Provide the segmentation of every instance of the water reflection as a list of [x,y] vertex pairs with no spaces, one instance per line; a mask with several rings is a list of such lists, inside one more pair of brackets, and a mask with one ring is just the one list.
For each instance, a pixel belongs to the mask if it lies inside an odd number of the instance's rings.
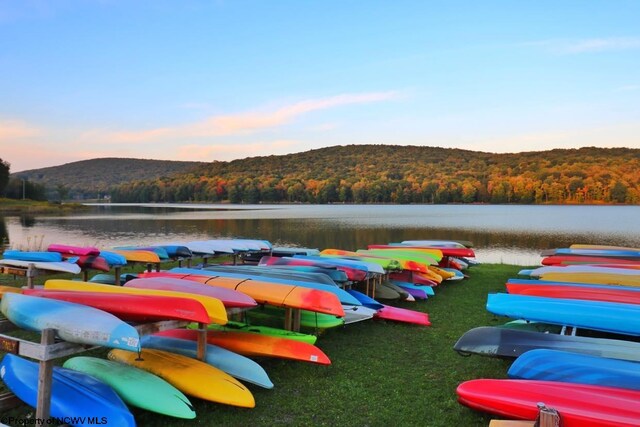
[[12,245],[23,245],[40,241],[43,248],[52,243],[59,243],[108,247],[127,244],[148,244],[165,242],[238,237],[269,240],[276,245],[293,245],[318,248],[339,248],[353,250],[374,243],[383,243],[414,239],[456,239],[474,242],[479,259],[484,262],[500,262],[524,265],[539,264],[541,250],[556,247],[565,247],[576,242],[640,246],[640,235],[637,223],[640,207],[476,206],[285,206],[226,206],[215,209],[183,209],[173,206],[156,205],[152,207],[124,206],[100,206],[87,213],[53,217],[42,216],[27,221],[14,217],[1,220],[0,229],[10,236]]

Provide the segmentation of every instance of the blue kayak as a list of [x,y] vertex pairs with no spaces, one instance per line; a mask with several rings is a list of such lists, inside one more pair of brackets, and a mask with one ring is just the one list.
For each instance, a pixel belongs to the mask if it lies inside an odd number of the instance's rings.
[[38,251],[40,252],[32,251],[7,250],[2,254],[4,259],[19,260],[23,261],[46,262],[60,262],[63,260],[61,254],[56,252]]
[[123,255],[116,253],[108,251],[101,251],[100,256],[104,258],[111,267],[118,267],[127,265],[127,260]]
[[321,283],[309,282],[304,282],[297,280],[291,280],[253,275],[249,273],[233,273],[217,271],[210,271],[202,269],[184,268],[174,268],[169,271],[175,273],[203,275],[214,277],[227,277],[239,279],[250,279],[258,281],[304,287],[326,291],[335,294],[342,304],[355,305],[362,305],[359,301],[344,290],[335,285],[329,285]]
[[640,390],[640,363],[626,360],[622,360],[556,350],[536,349],[527,352],[519,356],[508,370],[508,376],[512,378],[534,380],[554,381],[597,385]]
[[433,290],[432,286],[422,285],[417,285],[413,283],[409,282],[395,280],[393,279],[389,279],[389,282],[401,287],[421,290],[426,293],[427,296],[434,296],[435,294],[434,290]]
[[499,293],[497,294],[489,294],[486,307],[488,311],[497,315],[506,316],[511,318],[584,328],[611,333],[615,333],[640,336],[640,305],[595,301],[549,298]]
[[[265,370],[256,362],[244,356],[215,345],[207,344],[206,356],[204,361],[210,365],[215,367],[242,381],[248,382],[269,389],[274,387]],[[180,354],[192,358],[197,358],[197,342],[188,340],[159,336],[147,335],[142,337],[141,344],[143,348],[147,348],[167,351],[173,353]]]
[[[109,425],[126,427],[136,425],[135,419],[123,401],[111,387],[89,375],[60,367],[53,367],[52,381],[50,415],[74,426],[101,425]],[[36,407],[37,403],[38,379],[39,366],[37,362],[32,362],[12,354],[6,354],[0,364],[0,376],[5,385],[21,400],[32,407]]]
[[374,309],[379,310],[386,306],[374,299],[361,292],[349,288],[348,292],[356,298],[366,307]]

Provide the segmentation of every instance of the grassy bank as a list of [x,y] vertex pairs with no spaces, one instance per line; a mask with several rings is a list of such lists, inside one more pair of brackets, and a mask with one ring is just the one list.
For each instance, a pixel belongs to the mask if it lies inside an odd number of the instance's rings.
[[89,208],[79,203],[60,203],[44,201],[39,201],[15,199],[0,198],[0,215],[37,214],[55,213],[66,212],[70,212]]
[[[256,399],[256,409],[243,409],[192,399],[198,415],[195,420],[178,420],[131,408],[140,426],[160,425],[169,426],[272,426],[276,425],[367,426],[487,426],[490,417],[470,410],[457,403],[455,389],[460,382],[479,377],[504,378],[510,362],[477,356],[463,357],[452,350],[453,343],[466,331],[479,325],[495,325],[506,321],[486,312],[486,293],[504,290],[504,283],[523,267],[503,265],[483,265],[469,270],[471,278],[461,282],[445,284],[436,290],[436,296],[428,300],[401,304],[406,308],[428,312],[433,326],[427,328],[381,321],[369,321],[328,331],[319,338],[317,345],[332,359],[332,366],[320,366],[297,362],[271,359],[259,359],[275,385],[272,391],[249,385]],[[36,416],[31,408],[22,406],[11,411],[11,415],[19,417]],[[96,355],[104,356],[107,352],[101,349]],[[7,282],[7,277],[0,276],[0,281]]]

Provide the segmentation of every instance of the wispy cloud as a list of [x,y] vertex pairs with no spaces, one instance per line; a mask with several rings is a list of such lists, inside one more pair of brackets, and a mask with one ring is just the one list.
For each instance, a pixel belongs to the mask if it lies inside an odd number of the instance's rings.
[[211,116],[201,121],[188,124],[137,131],[114,132],[110,138],[115,142],[143,142],[168,138],[196,138],[232,135],[247,134],[288,124],[299,117],[315,111],[326,110],[343,106],[387,101],[399,98],[399,93],[394,91],[357,94],[343,94],[330,97],[306,100],[270,110],[248,112],[233,114]]
[[545,40],[525,44],[531,46],[539,46],[557,54],[574,54],[589,53],[611,51],[629,50],[640,49],[640,37],[613,37],[609,38],[598,38],[575,40]]
[[25,122],[16,120],[7,120],[5,121],[0,121],[0,141],[7,141],[24,138],[34,137],[39,135],[42,133],[40,129]]

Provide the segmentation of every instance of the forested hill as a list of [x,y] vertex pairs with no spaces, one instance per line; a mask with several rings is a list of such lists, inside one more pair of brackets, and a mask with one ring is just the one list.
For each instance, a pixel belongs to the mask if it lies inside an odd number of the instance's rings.
[[202,165],[190,172],[173,176],[124,183],[112,191],[112,202],[179,202],[183,201],[253,203],[292,202],[315,203],[601,203],[640,203],[640,150],[624,148],[588,148],[507,154],[498,154],[432,147],[373,145],[351,145],[331,147],[283,156],[254,157],[230,162],[215,162]]
[[45,186],[49,193],[55,192],[62,188],[70,198],[93,198],[108,195],[111,189],[124,183],[147,180],[164,179],[178,173],[184,173],[203,164],[199,162],[191,162],[119,158],[100,158],[64,164],[60,166],[24,171],[12,174],[13,178],[25,179],[33,183]]

